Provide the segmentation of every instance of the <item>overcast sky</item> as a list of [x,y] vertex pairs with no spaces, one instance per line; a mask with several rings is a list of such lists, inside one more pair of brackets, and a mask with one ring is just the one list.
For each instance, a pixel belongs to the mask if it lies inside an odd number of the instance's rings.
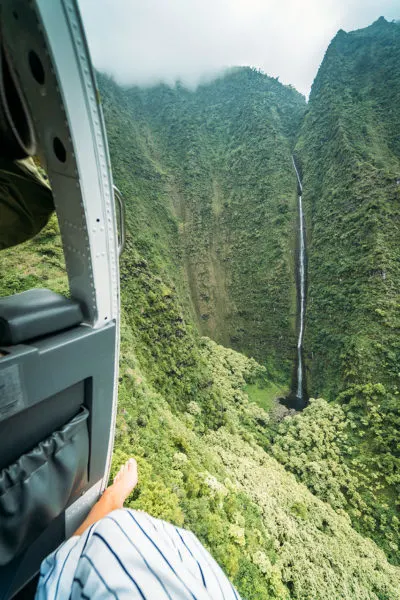
[[191,87],[227,67],[238,65],[247,65],[259,68],[270,76],[279,77],[281,82],[294,85],[300,92],[307,95],[329,42],[340,28],[348,31],[367,26],[382,15],[389,20],[400,18],[400,0],[79,0],[94,63],[97,68],[112,74],[120,84],[150,85],[162,81],[173,84],[178,78]]

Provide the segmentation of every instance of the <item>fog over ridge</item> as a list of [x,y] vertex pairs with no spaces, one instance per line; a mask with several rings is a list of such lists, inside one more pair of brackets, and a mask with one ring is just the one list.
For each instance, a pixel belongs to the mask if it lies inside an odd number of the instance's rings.
[[389,20],[400,17],[399,0],[301,0],[238,0],[80,0],[80,6],[94,63],[97,68],[114,76],[118,83],[147,86],[162,82],[174,84],[177,79],[191,88],[214,77],[225,69],[234,66],[250,66],[258,68],[286,84],[291,84],[302,93],[307,95],[328,44],[338,29],[351,30],[367,26],[382,15]]

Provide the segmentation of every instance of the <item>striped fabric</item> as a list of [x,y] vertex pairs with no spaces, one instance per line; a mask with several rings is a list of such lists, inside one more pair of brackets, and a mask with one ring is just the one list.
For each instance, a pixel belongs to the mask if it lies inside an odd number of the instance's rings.
[[89,528],[83,535],[70,538],[53,553],[43,561],[35,600],[86,600],[112,598],[120,600],[148,600],[240,600],[239,595],[216,562],[192,533],[151,517],[145,513],[128,509],[121,509],[114,512]]

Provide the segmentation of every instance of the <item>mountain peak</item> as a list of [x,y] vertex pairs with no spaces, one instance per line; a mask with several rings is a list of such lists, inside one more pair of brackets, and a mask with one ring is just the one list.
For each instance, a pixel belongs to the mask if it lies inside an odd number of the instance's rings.
[[371,27],[378,26],[387,25],[388,23],[384,16],[380,16],[378,19],[371,24]]

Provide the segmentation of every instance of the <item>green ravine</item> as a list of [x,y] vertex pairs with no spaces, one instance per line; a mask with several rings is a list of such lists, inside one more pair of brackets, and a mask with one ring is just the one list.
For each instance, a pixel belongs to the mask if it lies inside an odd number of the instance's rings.
[[[368,28],[347,34],[339,31],[329,47],[312,88],[309,103],[291,87],[250,68],[237,68],[192,92],[179,85],[123,89],[103,74],[98,79],[107,127],[115,181],[127,203],[127,245],[121,261],[122,332],[118,416],[112,474],[131,454],[138,458],[140,482],[127,504],[193,530],[223,567],[245,599],[358,600],[395,600],[400,597],[399,514],[399,399],[400,349],[399,334],[400,220],[400,26],[381,19]],[[68,287],[56,218],[32,241],[1,253],[0,296],[40,286],[68,294]],[[291,390],[296,352],[296,301],[297,183],[291,160],[293,151],[302,174],[307,232],[308,284],[305,348],[308,393],[317,398],[301,413],[289,412],[275,400]]]

